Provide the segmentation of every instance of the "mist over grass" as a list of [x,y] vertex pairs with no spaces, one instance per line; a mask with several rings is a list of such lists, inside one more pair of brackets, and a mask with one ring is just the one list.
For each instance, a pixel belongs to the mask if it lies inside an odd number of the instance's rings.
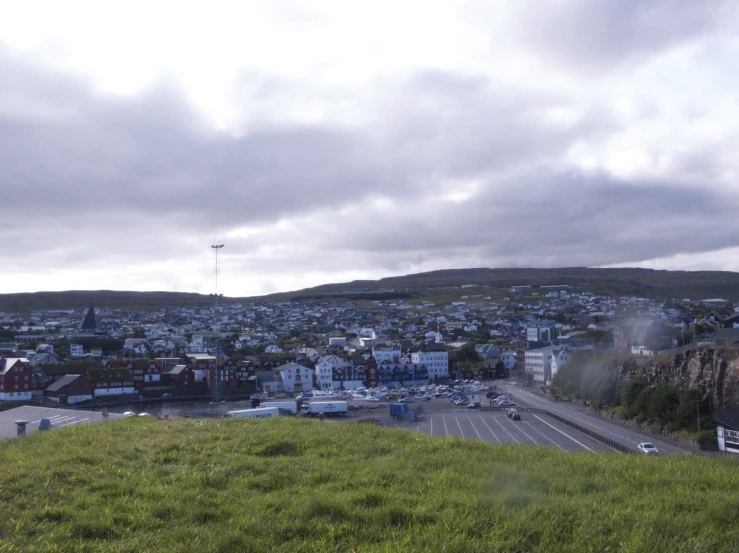
[[739,497],[733,492],[739,484],[738,465],[731,459],[674,456],[651,458],[623,455],[569,454],[542,447],[509,446],[450,438],[442,439],[373,426],[281,418],[269,420],[200,420],[166,421],[134,418],[105,424],[56,430],[0,443],[0,551],[59,552],[77,551],[136,552],[349,551],[394,552],[417,551],[475,552],[494,551],[739,551]]

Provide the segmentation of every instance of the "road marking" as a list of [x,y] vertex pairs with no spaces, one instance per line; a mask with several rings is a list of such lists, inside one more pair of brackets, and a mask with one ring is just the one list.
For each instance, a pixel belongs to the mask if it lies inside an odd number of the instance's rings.
[[584,448],[591,452],[595,451],[593,450],[581,442],[547,422],[537,415],[533,416],[545,424],[546,424],[558,432],[567,437]]
[[[530,427],[535,431],[540,434],[549,441],[564,452],[569,453],[569,451],[565,450],[563,447],[558,444],[548,436],[536,428],[527,421],[523,421],[524,423]],[[538,442],[534,442],[537,443],[538,446]]]
[[444,417],[442,417],[442,419],[444,423],[445,432],[445,436],[449,436],[448,430],[446,422],[446,418]]
[[493,436],[498,442],[498,443],[502,443],[501,441],[487,423],[484,418],[481,418],[482,421],[486,426]]
[[[520,431],[535,444],[537,444],[536,440],[534,439],[527,433],[521,428],[521,425],[516,425],[516,427],[519,431]],[[515,425],[515,424],[512,420],[510,423]]]
[[482,439],[481,436],[477,430],[474,424],[471,419],[472,418],[468,416],[468,419],[473,427],[473,428],[479,439]]
[[457,423],[460,430],[461,436],[463,438],[465,437],[458,419],[456,416],[455,419]]
[[430,418],[430,435],[433,436],[433,422],[434,418],[432,415]]
[[82,419],[76,420],[60,425],[61,426],[66,426],[74,424],[77,424],[85,421],[90,420],[89,417],[88,418],[84,418]]
[[503,424],[498,421],[497,417],[492,418],[516,443],[516,444],[520,444],[520,443],[504,426]]

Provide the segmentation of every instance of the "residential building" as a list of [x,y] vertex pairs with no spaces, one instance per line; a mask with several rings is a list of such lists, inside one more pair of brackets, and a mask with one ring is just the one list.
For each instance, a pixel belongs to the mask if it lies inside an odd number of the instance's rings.
[[33,369],[27,358],[0,358],[0,400],[9,401],[29,401],[32,397],[32,387]]
[[411,359],[412,363],[426,368],[430,380],[437,378],[449,378],[449,369],[448,352],[444,351],[420,351],[411,353]]
[[288,393],[298,393],[313,390],[313,370],[297,363],[289,363],[276,368],[276,372],[279,374],[283,390]]

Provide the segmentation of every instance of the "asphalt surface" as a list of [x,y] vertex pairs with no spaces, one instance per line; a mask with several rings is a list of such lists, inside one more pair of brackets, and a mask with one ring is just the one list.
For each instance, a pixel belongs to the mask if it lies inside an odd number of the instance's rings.
[[[569,452],[582,451],[617,454],[621,452],[559,420],[542,413],[526,412],[524,408],[544,409],[636,451],[637,445],[642,442],[652,442],[663,454],[690,453],[688,449],[607,420],[579,406],[550,400],[512,384],[498,385],[498,392],[507,395],[517,406],[522,420],[514,421],[508,418],[505,410],[474,410],[456,406],[444,398],[433,401],[411,403],[411,408],[421,404],[424,411],[416,422],[390,422],[389,425],[402,427],[412,431],[438,437],[454,436],[460,438],[518,445],[542,445]],[[489,400],[478,394],[470,398],[486,405]]]
[[40,419],[49,419],[52,430],[72,425],[97,423],[120,419],[123,415],[110,413],[106,418],[99,412],[30,406],[23,406],[0,412],[0,439],[7,439],[17,436],[17,426],[14,421],[21,420],[29,421],[26,427],[26,435],[38,431]]
[[515,402],[523,406],[544,409],[569,420],[632,449],[636,450],[638,444],[642,442],[651,442],[657,447],[660,453],[673,454],[688,453],[692,451],[687,448],[655,437],[647,433],[612,422],[579,406],[565,402],[557,402],[516,386],[512,386],[508,388]]

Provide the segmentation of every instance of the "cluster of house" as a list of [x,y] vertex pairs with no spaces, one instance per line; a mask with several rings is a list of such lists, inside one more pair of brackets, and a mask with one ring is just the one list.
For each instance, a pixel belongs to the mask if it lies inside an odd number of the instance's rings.
[[[310,386],[325,389],[389,383],[432,381],[448,378],[486,378],[484,365],[474,373],[449,365],[448,353],[471,340],[496,342],[475,346],[479,358],[491,366],[501,361],[507,369],[523,368],[527,383],[546,385],[576,349],[592,348],[592,342],[578,341],[573,329],[614,329],[614,348],[638,354],[654,354],[673,325],[678,324],[698,308],[716,304],[716,311],[685,326],[737,341],[739,335],[737,315],[718,308],[734,310],[725,300],[660,302],[631,297],[617,297],[578,292],[568,286],[514,286],[502,303],[480,293],[485,287],[468,285],[457,300],[439,306],[431,302],[375,301],[372,307],[358,307],[356,303],[315,300],[271,303],[227,303],[197,308],[171,308],[144,314],[110,309],[103,314],[87,309],[81,328],[79,311],[43,310],[26,317],[0,313],[0,329],[12,338],[0,338],[0,355],[5,376],[0,383],[0,400],[16,399],[39,394],[53,397],[82,397],[135,393],[166,386],[179,390],[239,390],[249,386],[293,391]],[[288,365],[266,366],[224,358],[224,353],[241,353],[240,359],[260,352],[278,354],[286,352],[281,362],[295,360],[309,371],[293,367],[292,372],[281,370]],[[101,347],[83,348],[82,337],[122,340],[123,349],[113,353]],[[644,320],[643,332],[623,332],[613,320],[626,317]],[[69,353],[54,350],[52,344],[69,343]],[[293,336],[300,336],[301,347],[285,346]],[[34,349],[19,350],[21,344],[34,343]]]
[[95,398],[150,393],[206,393],[219,396],[258,391],[296,393],[317,389],[328,390],[346,390],[362,387],[422,385],[449,378],[448,353],[441,348],[404,355],[399,341],[390,341],[377,344],[367,351],[359,352],[348,358],[332,354],[316,358],[315,362],[305,359],[276,366],[263,366],[251,361],[238,363],[229,358],[221,358],[205,353],[190,353],[171,358],[109,360],[103,365],[93,360],[34,366],[28,359],[20,357],[0,358],[0,401],[26,401],[40,397],[63,404],[74,404]]

